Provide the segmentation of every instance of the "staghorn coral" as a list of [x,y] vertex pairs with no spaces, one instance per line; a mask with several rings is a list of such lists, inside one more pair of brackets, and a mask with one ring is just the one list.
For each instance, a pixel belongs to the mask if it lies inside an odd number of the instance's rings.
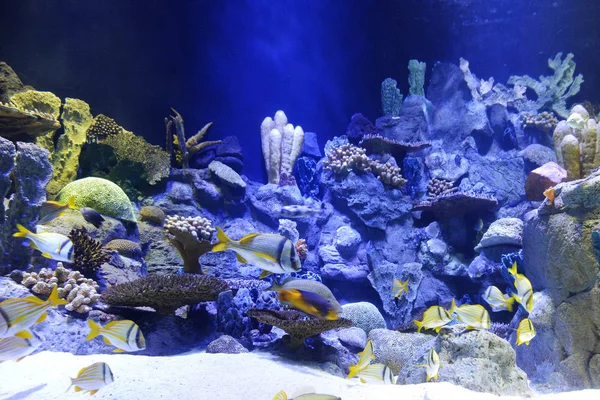
[[97,143],[105,139],[110,136],[121,134],[123,132],[123,128],[117,124],[115,120],[109,117],[102,114],[98,114],[94,119],[89,127],[87,131],[87,141],[91,143]]
[[324,168],[330,170],[339,175],[345,175],[351,171],[358,172],[372,172],[382,183],[396,188],[405,184],[406,180],[402,177],[400,168],[388,163],[384,164],[376,160],[372,160],[365,154],[366,150],[355,146],[351,144],[346,144],[335,148],[327,153],[327,158],[324,162]]
[[87,276],[93,276],[97,270],[99,270],[103,263],[108,262],[110,255],[106,252],[101,243],[90,236],[85,228],[79,229],[75,228],[70,231],[68,236],[71,240],[73,244],[74,256],[73,267],[79,270]]
[[57,195],[58,202],[66,202],[71,196],[75,196],[75,205],[80,208],[83,207],[90,207],[102,214],[129,221],[136,222],[135,214],[130,200],[120,187],[108,180],[94,177],[89,177],[74,181],[65,186]]
[[121,255],[125,257],[132,258],[136,258],[141,257],[142,253],[142,249],[139,243],[130,240],[122,239],[114,239],[107,243],[104,248],[109,251],[116,251]]
[[127,161],[141,165],[145,178],[150,185],[154,185],[164,178],[168,177],[170,173],[170,155],[158,146],[150,144],[143,138],[123,129],[120,134],[110,135],[100,142],[113,148],[118,161],[122,162]]
[[164,224],[166,217],[164,212],[161,208],[154,206],[145,206],[140,209],[140,214],[142,221],[148,221],[154,224],[161,226]]
[[304,130],[299,126],[295,127],[289,123],[287,117],[283,111],[279,109],[276,113],[273,119],[266,117],[261,124],[261,145],[266,168],[267,170],[269,183],[277,184],[281,186],[290,185],[295,185],[295,179],[293,175],[293,170],[296,160],[301,152],[304,141]]
[[64,268],[63,263],[59,262],[55,270],[43,268],[38,273],[34,272],[24,272],[23,277],[22,284],[37,294],[48,295],[52,292],[53,288],[57,286],[57,291],[59,298],[66,299],[69,303],[65,307],[68,311],[72,311],[83,314],[87,313],[91,311],[91,305],[97,302],[100,298],[100,294],[97,293],[99,286],[94,280],[86,278],[78,271]]
[[496,207],[498,203],[496,199],[490,196],[471,193],[459,192],[449,193],[440,195],[428,201],[424,201],[419,203],[413,207],[413,211],[421,211],[430,212],[440,219],[445,219],[453,217],[461,217],[467,213],[475,213],[490,210]]
[[[212,124],[212,122],[207,123],[198,133],[186,140],[183,118],[175,109],[171,108],[171,112],[175,115],[165,118],[167,148],[170,156],[172,148],[171,143],[176,145],[178,149],[176,153],[176,160],[185,169],[189,168],[189,160],[194,154],[207,147],[221,143],[221,140],[213,141],[209,141],[201,142]],[[173,123],[175,126],[176,133],[175,136],[172,132]]]
[[168,274],[166,275],[153,275],[109,287],[103,292],[101,297],[104,302],[113,306],[140,307],[151,307],[159,313],[165,315],[173,314],[177,308],[187,305],[193,305],[203,302],[217,300],[219,293],[229,289],[226,283],[218,278],[189,274],[180,275],[176,274]]
[[546,133],[552,132],[555,128],[558,123],[558,121],[553,113],[545,111],[538,114],[530,113],[522,113],[520,116],[521,123],[523,128],[534,128]]
[[434,198],[440,195],[445,194],[456,192],[459,189],[455,187],[453,182],[443,179],[438,178],[434,178],[429,181],[427,188],[427,196],[430,198]]
[[294,310],[269,310],[252,308],[247,311],[248,316],[256,319],[258,322],[277,327],[285,331],[289,336],[289,340],[287,344],[290,348],[296,348],[300,346],[306,338],[320,334],[320,333],[334,329],[353,326],[350,320],[342,318],[335,320],[320,319],[315,317],[309,317],[305,314]]
[[195,217],[168,216],[164,226],[167,238],[171,244],[173,244],[178,251],[184,262],[184,272],[189,273],[201,274],[202,272],[199,257],[212,249],[211,238],[215,230],[210,220],[199,216]]
[[537,95],[537,100],[529,100],[523,99],[515,101],[515,105],[519,111],[536,112],[544,110],[552,110],[559,116],[563,118],[567,118],[569,114],[566,104],[566,100],[578,93],[583,82],[583,77],[581,74],[574,77],[574,73],[576,65],[573,59],[574,55],[570,52],[562,61],[562,53],[558,53],[553,59],[548,59],[548,65],[554,72],[552,76],[540,76],[538,81],[528,76],[511,76],[508,81],[508,84],[532,89]]

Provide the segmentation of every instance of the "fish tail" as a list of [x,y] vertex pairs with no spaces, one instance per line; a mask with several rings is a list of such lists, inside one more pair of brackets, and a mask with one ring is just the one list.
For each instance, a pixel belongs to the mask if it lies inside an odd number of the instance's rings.
[[29,237],[27,236],[32,235],[34,234],[22,225],[21,224],[17,224],[17,227],[18,231],[12,235],[14,236],[12,237]]
[[59,298],[58,293],[56,285],[52,290],[52,291],[47,301],[52,307],[55,307],[61,305],[65,305],[69,303],[66,300]]
[[512,312],[513,310],[513,305],[516,297],[512,296],[505,301],[506,307],[509,312]]
[[231,240],[224,232],[220,227],[216,227],[217,229],[217,237],[219,241],[220,242],[213,246],[212,251],[214,252],[218,252],[222,251],[227,250],[228,246],[227,246],[231,241]]
[[449,311],[447,311],[451,314],[455,312],[456,308],[457,308],[456,303],[454,298],[452,298],[451,307]]
[[71,382],[70,386],[66,389],[65,393],[66,393],[73,387],[75,383],[75,379],[74,378],[70,378]]
[[515,261],[512,266],[512,267],[508,269],[508,272],[515,277],[516,277],[517,271],[517,262]]
[[418,327],[418,332],[420,332],[423,326],[423,321],[414,320],[415,325]]
[[100,333],[101,328],[96,322],[91,319],[87,319],[88,325],[91,330],[87,337],[86,336],[86,341],[89,341],[95,338],[100,335],[101,331]]
[[351,365],[349,368],[349,373],[347,377],[347,379],[351,379],[352,378],[357,374],[358,370],[358,369],[357,365]]
[[66,204],[68,208],[75,210],[76,210],[80,209],[75,205],[75,195],[72,195],[68,200]]

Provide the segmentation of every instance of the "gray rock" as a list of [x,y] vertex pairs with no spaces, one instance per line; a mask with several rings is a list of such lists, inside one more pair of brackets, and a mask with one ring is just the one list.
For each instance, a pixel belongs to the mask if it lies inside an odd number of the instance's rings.
[[372,329],[381,328],[386,328],[386,324],[385,320],[375,305],[367,302],[354,303],[346,304],[342,306],[342,317],[349,319],[353,322],[353,326],[361,328],[368,334]]
[[0,277],[0,302],[10,298],[20,298],[29,296],[31,293],[29,289],[22,285],[16,282],[12,279],[8,277]]
[[[530,391],[527,384],[527,374],[517,367],[515,353],[508,342],[490,332],[484,330],[464,331],[464,325],[457,325],[451,328],[440,331],[433,344],[440,358],[439,381],[453,383],[475,391],[504,395],[513,395],[522,396],[529,395]],[[425,369],[419,366],[432,346],[427,342],[414,356],[399,373],[397,384],[417,384],[425,381]]]
[[537,167],[541,166],[549,162],[556,162],[556,155],[554,150],[548,147],[544,146],[540,144],[531,144],[521,151],[519,153],[525,160],[531,163]]
[[301,155],[308,156],[319,159],[323,156],[318,143],[318,137],[317,133],[313,132],[304,132],[304,140]]
[[447,251],[447,247],[446,243],[442,240],[435,238],[434,239],[430,239],[426,242],[428,250],[431,254],[437,257],[442,258],[446,255]]
[[233,354],[248,353],[248,349],[247,349],[235,339],[232,337],[227,335],[223,335],[209,343],[206,349],[206,352],[212,354],[224,353],[225,354]]
[[522,246],[523,226],[523,221],[517,218],[502,218],[493,222],[489,227],[478,244],[475,248],[477,252],[484,248],[495,246],[507,246],[505,245],[521,247]]
[[336,231],[335,246],[339,253],[346,258],[349,258],[356,254],[358,248],[362,241],[360,234],[350,226],[342,226]]
[[297,223],[294,221],[286,219],[280,219],[279,222],[278,233],[283,236],[287,238],[295,245],[299,239],[299,233],[297,229]]
[[470,163],[466,158],[462,157],[456,152],[447,152],[444,148],[444,142],[439,140],[434,142],[431,149],[425,158],[425,163],[432,178],[442,179],[455,182],[468,173]]
[[470,182],[480,183],[483,187],[480,193],[489,195],[497,199],[499,204],[522,201],[525,196],[525,187],[526,177],[524,166],[523,158],[518,156],[517,151],[512,151],[500,153],[493,157],[483,157],[475,152],[468,153],[468,157],[470,162],[469,175]]
[[589,362],[589,373],[591,380],[592,385],[597,388],[600,387],[600,354],[594,354],[591,358]]
[[419,333],[406,333],[384,329],[373,329],[369,334],[369,340],[373,340],[373,345],[375,357],[375,362],[387,365],[392,371],[396,375],[405,367],[415,352],[419,350],[426,343],[431,343],[427,346],[432,347],[435,338],[430,335]]
[[184,183],[175,181],[171,181],[167,183],[166,195],[171,201],[175,203],[194,203],[194,193],[191,185]]
[[114,255],[111,259],[109,263],[103,263],[97,274],[97,280],[100,286],[103,288],[117,284],[127,282],[138,279],[146,275],[146,269],[144,264],[139,261],[118,255]]
[[404,101],[398,117],[391,119],[388,117],[382,117],[376,120],[376,127],[381,131],[381,135],[389,139],[401,142],[415,142],[425,140],[430,134],[430,128],[429,123],[433,116],[433,107],[431,103],[422,96],[411,95],[407,97]]
[[355,349],[361,349],[358,351],[362,351],[366,345],[367,341],[367,334],[362,328],[354,326],[354,327],[340,329],[337,333],[339,339],[341,343],[348,347]]
[[425,229],[425,233],[430,239],[437,238],[438,238],[441,232],[441,230],[440,226],[438,222],[431,222]]

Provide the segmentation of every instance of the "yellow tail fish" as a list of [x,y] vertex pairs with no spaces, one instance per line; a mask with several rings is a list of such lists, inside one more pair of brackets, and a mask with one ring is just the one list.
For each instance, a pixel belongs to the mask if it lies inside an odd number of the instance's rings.
[[82,391],[91,395],[93,395],[102,388],[114,382],[114,377],[112,371],[106,363],[102,362],[98,362],[81,369],[76,377],[71,379],[71,385],[67,389],[67,393],[73,386],[76,393]]
[[67,236],[53,232],[49,232],[33,233],[23,226],[19,224],[17,224],[18,231],[12,235],[15,237],[24,237],[30,241],[30,247],[41,252],[43,257],[64,262],[72,263],[74,259],[74,251],[73,244]]
[[91,330],[86,339],[88,341],[93,339],[98,336],[104,336],[104,343],[117,347],[113,352],[133,352],[142,350],[146,348],[145,339],[138,325],[134,322],[130,320],[123,320],[111,322],[102,327],[92,320],[88,318],[88,325]]

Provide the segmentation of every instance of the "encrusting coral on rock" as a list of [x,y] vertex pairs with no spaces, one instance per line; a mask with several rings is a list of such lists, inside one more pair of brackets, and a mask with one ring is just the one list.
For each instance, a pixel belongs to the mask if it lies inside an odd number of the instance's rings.
[[86,278],[78,271],[65,268],[60,261],[55,270],[43,268],[38,272],[24,272],[23,277],[22,284],[31,289],[34,293],[44,295],[49,295],[56,286],[59,298],[66,299],[69,303],[65,307],[68,311],[72,311],[83,314],[90,312],[92,310],[91,305],[97,302],[100,298],[100,294],[96,293],[100,286],[94,280]]
[[558,121],[552,112],[545,111],[538,114],[530,113],[523,113],[520,117],[523,128],[535,128],[540,130],[543,132],[548,133],[553,131],[558,123]]
[[429,181],[427,188],[427,196],[430,198],[434,198],[440,195],[445,194],[456,192],[459,189],[455,187],[453,182],[443,179],[438,178],[434,178]]
[[293,170],[295,162],[301,152],[304,141],[304,130],[299,126],[295,127],[289,123],[287,117],[283,111],[279,110],[275,114],[274,118],[266,117],[261,124],[261,140],[263,156],[268,174],[269,183],[273,183],[282,186],[295,184],[295,179],[293,175]]
[[164,212],[161,208],[154,206],[145,206],[140,209],[140,214],[142,221],[148,221],[154,224],[161,226],[164,224],[166,217]]
[[102,300],[108,304],[114,306],[137,307],[151,307],[159,313],[165,315],[173,314],[175,310],[185,305],[193,305],[203,302],[217,300],[219,293],[230,289],[225,282],[216,278],[191,274],[178,275],[174,274],[166,275],[152,275],[132,281],[111,286],[102,293]]
[[212,249],[211,238],[215,231],[210,220],[199,216],[195,217],[168,216],[164,226],[167,238],[176,248],[184,261],[184,272],[202,274],[199,257]]
[[117,135],[123,132],[123,128],[117,124],[115,120],[102,114],[100,114],[95,117],[87,131],[87,141],[93,143],[97,143],[105,139],[110,136]]

